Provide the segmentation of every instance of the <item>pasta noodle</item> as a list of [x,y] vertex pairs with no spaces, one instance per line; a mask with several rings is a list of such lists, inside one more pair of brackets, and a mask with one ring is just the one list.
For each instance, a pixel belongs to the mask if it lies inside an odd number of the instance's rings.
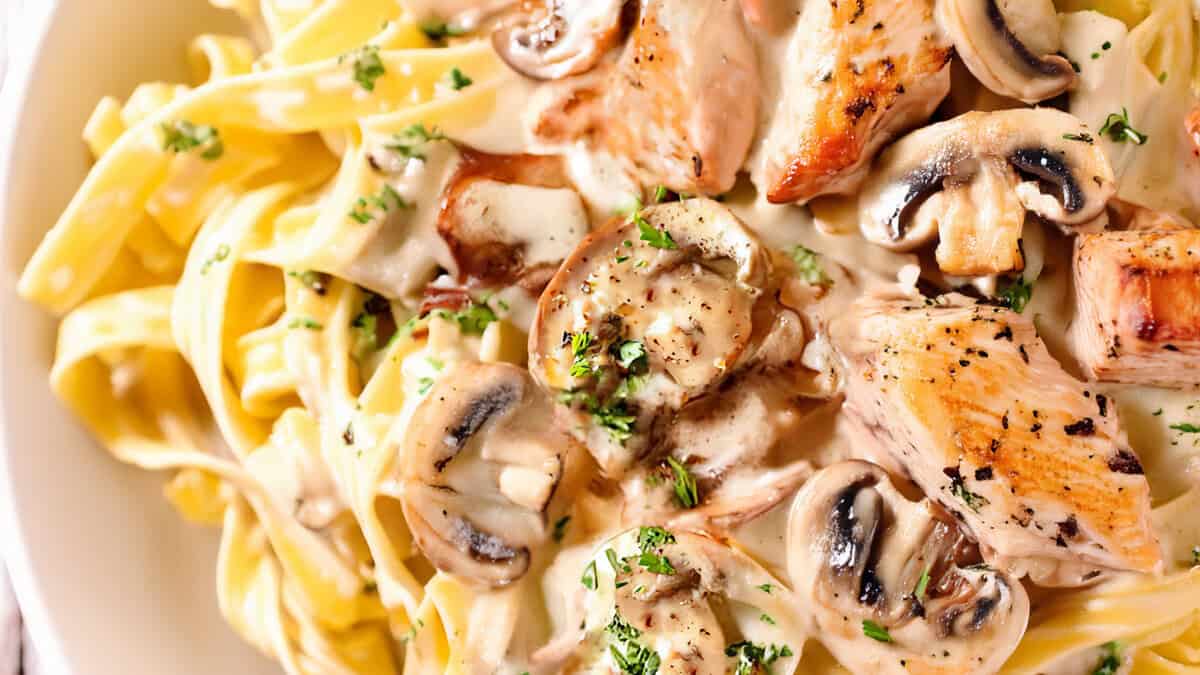
[[[540,202],[509,204],[529,222],[487,254],[493,263],[530,238],[578,251],[590,222],[600,222],[637,181],[577,140],[554,146],[556,159],[514,179],[534,158],[519,114],[527,103],[562,91],[517,78],[472,21],[457,25],[394,0],[211,0],[245,18],[251,36],[200,35],[187,48],[192,83],[142,83],[125,100],[102,98],[82,132],[96,163],[21,275],[19,293],[61,318],[50,386],[116,460],[169,473],[163,493],[188,522],[221,529],[216,598],[229,626],[291,675],[582,671],[584,655],[648,658],[636,629],[623,628],[621,610],[645,598],[620,596],[623,562],[672,551],[674,564],[728,596],[696,610],[697,624],[744,638],[714,653],[738,673],[847,673],[787,579],[782,496],[760,508],[730,508],[713,517],[731,522],[720,540],[665,531],[658,550],[643,541],[658,530],[617,528],[628,516],[593,479],[604,467],[566,440],[557,464],[524,465],[537,449],[527,438],[491,449],[464,471],[474,483],[500,486],[479,511],[514,509],[508,483],[542,471],[554,478],[539,508],[554,550],[525,551],[525,575],[487,588],[449,572],[429,550],[432,535],[472,537],[415,521],[407,499],[415,470],[401,460],[428,412],[421,403],[477,366],[498,377],[524,371],[540,335],[530,336],[539,268],[529,244],[519,280],[471,297],[446,278],[497,273],[495,269],[467,270],[473,231],[453,231],[448,212],[475,207],[463,229],[494,217],[486,200],[497,184],[522,183]],[[1183,0],[1059,1],[1065,55],[1083,66],[1069,111],[1094,127],[1122,105],[1161,152],[1102,139],[1122,201],[1200,221],[1200,167],[1179,121],[1196,102],[1200,84],[1196,7]],[[1200,487],[1180,495],[1157,493],[1156,526],[1169,562],[1163,575],[1117,575],[1094,585],[1036,595],[1028,627],[1003,673],[1089,672],[1115,640],[1134,673],[1200,673],[1200,532]],[[788,496],[828,458],[846,455],[844,440],[813,440],[813,460],[776,468],[767,477],[798,476],[787,488],[744,478],[740,459],[723,467],[717,480]],[[1065,297],[1059,237],[1038,224],[1027,236],[1027,278],[1047,277],[1040,298]],[[727,197],[738,212],[785,224],[770,239],[787,243],[798,266],[809,263],[793,210],[748,202],[740,183]],[[769,286],[754,275],[776,252],[750,262],[721,293],[804,302],[811,291]],[[611,406],[574,388],[556,393],[607,424],[614,439],[633,424],[622,402]],[[805,324],[787,339],[803,344],[809,390],[822,390],[836,379]],[[786,422],[817,439],[845,432],[814,404]],[[687,469],[667,467],[631,483],[647,493],[675,480],[674,500],[688,501]],[[655,248],[676,249],[670,234],[640,219],[640,201],[629,220]],[[579,334],[560,330],[548,338],[577,353],[564,369],[590,368]],[[630,371],[644,354],[623,343],[611,355]],[[700,284],[724,269],[707,259],[693,265]],[[605,195],[576,194],[571,184],[620,186]],[[580,570],[602,589],[580,601]],[[814,212],[853,212],[848,205],[817,202]],[[1099,36],[1114,58],[1089,58]],[[583,88],[566,105],[587,108],[590,93]],[[540,410],[520,422],[549,425],[551,415]],[[899,253],[883,262],[896,268],[918,262]],[[697,153],[684,158],[700,177],[704,164]],[[634,243],[615,240],[617,263]],[[835,283],[818,267],[817,287]],[[687,154],[665,142],[655,152]],[[491,563],[518,555],[504,548]]]

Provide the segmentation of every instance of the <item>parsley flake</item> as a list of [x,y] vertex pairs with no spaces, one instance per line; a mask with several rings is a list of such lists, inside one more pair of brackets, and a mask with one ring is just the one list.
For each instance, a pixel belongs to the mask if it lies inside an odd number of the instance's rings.
[[385,183],[378,195],[359,198],[355,202],[354,207],[348,214],[349,218],[360,224],[368,224],[395,209],[407,209],[413,206],[389,185]]
[[1018,313],[1022,314],[1032,297],[1034,288],[1032,283],[1026,281],[1022,278],[1019,278],[1001,291],[998,297],[1000,303]]
[[864,620],[862,623],[862,629],[865,636],[880,642],[890,643],[894,641],[888,630],[872,620]]
[[353,78],[363,89],[369,92],[373,92],[378,78],[387,73],[379,54],[379,47],[375,45],[366,45],[356,54],[353,66]]
[[552,537],[555,542],[561,542],[565,535],[566,528],[572,518],[569,516],[563,516],[553,523],[553,530]]
[[420,23],[419,27],[426,37],[433,41],[438,42],[442,41],[448,37],[458,37],[466,34],[468,32],[461,28],[453,26],[442,20],[436,17]]
[[1122,112],[1109,114],[1104,124],[1098,132],[1102,135],[1107,135],[1112,142],[1120,143],[1128,141],[1138,145],[1144,145],[1148,140],[1148,136],[1133,128],[1126,108],[1122,108]]
[[586,566],[581,579],[582,585],[589,590],[595,590],[597,587],[597,569],[595,561],[593,560]]
[[633,221],[638,227],[640,234],[640,240],[648,243],[651,247],[667,250],[673,250],[679,248],[670,233],[663,229],[654,228],[642,215],[640,211],[634,213],[632,217]]
[[725,650],[725,655],[737,659],[734,671],[734,675],[758,675],[764,671],[769,672],[769,667],[780,658],[786,658],[795,655],[787,645],[772,645],[765,646],[747,641],[742,641],[728,645]]
[[819,254],[812,250],[798,245],[791,251],[791,256],[796,265],[797,277],[806,284],[825,287],[832,285],[832,281],[825,272],[821,263]]
[[448,74],[449,85],[454,91],[459,91],[473,84],[473,80],[467,76],[457,67],[453,67]]
[[319,322],[311,318],[305,317],[300,317],[291,320],[288,325],[288,329],[292,330],[299,329],[304,329],[318,331],[323,329],[323,325]]
[[393,136],[393,143],[384,146],[389,150],[393,151],[406,158],[424,161],[428,158],[425,153],[427,143],[447,140],[446,136],[440,132],[436,126],[428,130],[423,123],[416,123],[406,128]]
[[1200,433],[1200,426],[1189,423],[1170,424],[1170,429],[1178,431],[1182,433]]
[[206,160],[216,160],[224,154],[224,145],[218,130],[212,126],[198,125],[186,120],[178,120],[173,122],[161,124],[160,128],[164,137],[163,146],[164,150],[180,154],[199,148],[201,149],[200,157]]
[[686,467],[673,457],[669,455],[666,460],[674,476],[674,490],[676,498],[680,505],[687,510],[693,508],[699,504],[697,483]]
[[1110,641],[1101,646],[1103,653],[1102,657],[1096,668],[1093,670],[1092,675],[1116,675],[1120,668],[1122,663],[1121,654],[1121,644],[1117,641]]

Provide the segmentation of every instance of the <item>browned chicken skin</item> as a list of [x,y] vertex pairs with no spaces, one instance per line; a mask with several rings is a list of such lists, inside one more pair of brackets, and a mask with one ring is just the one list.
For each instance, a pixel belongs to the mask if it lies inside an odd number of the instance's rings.
[[1151,523],[1149,489],[1137,456],[1127,444],[1113,404],[1066,373],[1050,355],[1027,317],[998,307],[977,304],[959,295],[937,299],[870,299],[860,302],[838,330],[837,342],[848,363],[846,411],[864,443],[863,451],[913,479],[927,495],[965,524],[994,565],[1031,574],[1040,582],[1067,585],[1084,583],[1103,570],[1157,571],[1162,559]]
[[551,142],[566,142],[585,137],[596,148],[630,161],[645,185],[663,185],[679,193],[719,194],[731,189],[750,148],[759,115],[760,78],[756,56],[737,0],[643,0],[630,36],[614,62],[601,63],[591,72],[562,82],[560,89],[534,121],[534,133]]
[[1200,230],[1180,229],[1169,231],[1114,231],[1082,235],[1077,241],[1074,258],[1078,314],[1071,329],[1075,352],[1088,374],[1097,380],[1170,386],[1200,385],[1200,256]]
[[933,3],[929,0],[906,2],[862,0],[855,2],[814,2],[806,5],[784,67],[785,89],[764,143],[767,154],[762,186],[772,203],[806,202],[818,195],[854,192],[865,174],[875,153],[894,136],[926,120],[949,91],[949,61],[953,52],[933,20]]

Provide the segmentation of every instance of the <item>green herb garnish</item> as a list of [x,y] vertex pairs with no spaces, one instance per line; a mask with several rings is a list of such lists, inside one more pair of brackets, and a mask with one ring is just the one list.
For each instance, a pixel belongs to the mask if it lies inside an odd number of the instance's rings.
[[640,233],[640,240],[647,242],[651,247],[668,250],[673,250],[678,248],[678,246],[670,234],[664,229],[658,229],[653,226],[644,218],[639,210],[632,215],[633,222],[637,225]]
[[450,86],[453,90],[458,91],[463,89],[473,84],[473,80],[462,72],[458,67],[453,67],[449,73],[448,76]]
[[1178,431],[1182,433],[1200,433],[1200,426],[1189,423],[1170,424],[1170,429]]
[[611,640],[609,649],[614,661],[624,674],[631,675],[655,675],[661,663],[661,658],[655,651],[639,643],[638,640],[641,636],[641,631],[635,628],[622,618],[619,613],[614,613],[614,617],[605,629]]
[[212,126],[198,125],[186,120],[178,120],[174,122],[160,124],[164,139],[163,145],[164,149],[175,153],[185,153],[197,148],[203,148],[199,156],[206,160],[216,160],[224,154],[224,146],[218,130]]
[[586,566],[581,579],[582,585],[589,590],[595,590],[597,587],[597,570],[595,561],[593,560]]
[[998,297],[1002,305],[1007,307],[1018,313],[1022,313],[1030,301],[1034,290],[1032,282],[1026,282],[1023,278],[1019,278],[1001,291]]
[[393,142],[384,147],[410,159],[426,160],[425,146],[431,142],[448,140],[446,136],[439,131],[437,127],[428,130],[423,123],[416,123],[406,128],[393,136]]
[[810,285],[821,286],[830,286],[833,282],[825,272],[821,263],[819,254],[812,250],[798,245],[791,251],[791,256],[796,265],[797,275],[800,280]]
[[1109,114],[1104,124],[1098,132],[1102,135],[1107,135],[1114,142],[1120,143],[1128,141],[1138,145],[1144,145],[1148,140],[1148,136],[1134,129],[1130,121],[1127,109],[1122,107],[1122,112]]
[[413,205],[408,202],[388,184],[384,184],[378,195],[359,198],[348,215],[351,219],[361,224],[367,224],[395,209],[410,209]]
[[888,643],[893,642],[893,639],[887,629],[873,621],[865,619],[862,623],[862,629],[865,636],[878,641]]
[[1103,654],[1101,659],[1097,666],[1093,671],[1092,675],[1116,675],[1121,666],[1121,644],[1117,641],[1111,641],[1102,645]]
[[231,253],[231,249],[229,245],[225,244],[220,244],[216,249],[211,257],[204,262],[201,268],[201,275],[206,274],[214,264],[225,261]]
[[780,658],[786,658],[794,655],[792,651],[787,645],[771,645],[765,646],[747,641],[741,641],[727,646],[724,655],[738,659],[734,668],[735,675],[759,675]]
[[674,476],[674,490],[676,498],[680,505],[686,509],[694,508],[699,503],[697,483],[686,467],[673,457],[669,455],[666,460]]
[[353,66],[354,80],[366,91],[373,92],[375,88],[375,83],[377,79],[385,74],[386,70],[379,55],[379,47],[375,45],[366,45],[356,54]]
[[453,26],[443,20],[436,18],[422,22],[419,26],[420,30],[431,40],[440,42],[447,37],[458,37],[466,34],[466,30]]
[[565,535],[565,530],[571,519],[571,516],[563,516],[556,521],[553,525],[552,539],[553,538],[555,542],[561,542]]
[[299,317],[291,320],[288,325],[288,328],[293,330],[296,329],[319,330],[323,330],[323,325],[319,322],[311,318],[305,317]]

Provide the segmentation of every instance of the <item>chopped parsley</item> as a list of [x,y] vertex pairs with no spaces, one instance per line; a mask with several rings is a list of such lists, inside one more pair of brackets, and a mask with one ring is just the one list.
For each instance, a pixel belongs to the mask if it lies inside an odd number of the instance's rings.
[[584,331],[570,336],[570,343],[573,359],[569,372],[572,377],[581,378],[599,374],[599,370],[591,365],[587,352],[592,346],[594,339],[590,333]]
[[230,245],[222,244],[217,247],[212,256],[205,261],[201,268],[201,275],[206,274],[214,264],[225,261],[231,253]]
[[1062,138],[1065,140],[1081,142],[1091,145],[1094,144],[1094,137],[1090,134],[1086,132],[1081,132],[1077,134],[1071,133],[1063,134]]
[[224,145],[218,130],[212,126],[198,125],[186,120],[178,120],[170,123],[163,123],[160,127],[164,135],[163,149],[178,154],[201,148],[200,157],[206,160],[216,160],[224,154]]
[[313,330],[315,331],[323,329],[323,325],[319,322],[309,317],[300,317],[291,320],[288,325],[289,330],[302,329]]
[[453,90],[458,91],[463,89],[473,84],[473,80],[467,76],[457,67],[453,67],[448,74],[449,85]]
[[757,675],[780,658],[786,658],[794,655],[791,649],[786,645],[772,645],[765,646],[747,641],[742,641],[728,645],[725,650],[726,656],[736,658],[737,662],[734,671],[735,675]]
[[825,272],[821,263],[819,254],[812,250],[798,245],[791,251],[791,256],[796,265],[797,275],[800,280],[810,285],[821,286],[830,286],[833,282]]
[[768,594],[772,593],[774,586],[769,583],[765,583],[756,587],[759,588],[758,589]]
[[872,620],[864,620],[862,623],[862,629],[865,636],[880,642],[890,643],[894,641],[887,629]]
[[640,233],[640,240],[648,243],[651,247],[668,250],[673,250],[679,248],[670,233],[663,229],[656,228],[647,221],[638,210],[633,213],[632,218],[633,222],[637,225]]
[[998,297],[1000,303],[1018,313],[1022,313],[1030,301],[1034,292],[1033,284],[1024,280],[1023,278],[1019,278],[1001,291]]
[[927,564],[923,570],[913,592],[913,597],[919,602],[923,602],[924,600],[930,578],[931,565]]
[[776,621],[769,615],[765,613],[760,614],[760,620],[770,625],[776,625]]
[[561,542],[565,535],[566,528],[572,518],[569,516],[563,516],[553,523],[553,530],[552,537],[555,542]]
[[688,509],[694,508],[699,503],[697,483],[686,467],[673,457],[669,455],[666,460],[674,476],[674,491],[676,499],[683,508]]
[[1164,83],[1167,81],[1168,77],[1168,72],[1164,71],[1159,74],[1158,79],[1159,83]]
[[614,612],[613,618],[604,631],[610,636],[609,651],[618,667],[628,675],[655,675],[662,661],[657,652],[637,642],[643,633],[624,620],[619,613]]
[[367,224],[395,209],[405,209],[413,206],[389,185],[385,183],[378,195],[358,198],[355,203],[354,208],[347,214],[351,219],[360,224]]
[[353,67],[353,79],[366,91],[373,92],[378,78],[387,73],[379,54],[379,47],[375,45],[366,45],[355,56]]
[[446,310],[438,310],[434,313],[440,318],[458,323],[460,330],[466,335],[482,335],[488,324],[498,320],[497,314],[487,305],[470,301],[466,307],[456,312],[450,312]]
[[618,365],[627,370],[640,372],[645,369],[647,356],[645,348],[642,342],[635,340],[625,340],[617,345],[616,355]]
[[354,342],[353,351],[355,358],[360,360],[370,353],[378,349],[379,317],[390,310],[390,305],[385,297],[368,291],[361,310],[350,322],[350,327],[354,335]]
[[659,185],[655,188],[654,199],[655,203],[662,203],[667,199],[669,191],[664,185]]
[[616,403],[605,406],[597,406],[590,411],[594,421],[600,426],[606,429],[612,439],[622,443],[632,437],[633,432],[637,417],[629,412],[623,400]]
[[589,590],[595,590],[597,587],[597,569],[595,561],[591,560],[585,569],[581,578],[582,585]]
[[967,489],[962,479],[952,482],[950,489],[952,495],[956,496],[961,500],[974,512],[978,513],[982,507],[990,504],[989,500],[981,495],[972,492]]
[[1103,654],[1101,659],[1096,668],[1092,671],[1092,675],[1116,675],[1121,666],[1121,644],[1117,641],[1111,641],[1102,645]]
[[674,575],[676,571],[667,557],[657,553],[663,546],[674,543],[676,540],[673,534],[659,527],[641,527],[639,532],[637,540],[641,553],[637,561],[640,566],[653,573],[661,575]]
[[298,279],[300,283],[318,295],[324,295],[328,289],[328,275],[311,270],[300,271],[292,270],[287,272],[287,276]]
[[1192,567],[1200,566],[1200,545],[1192,546],[1191,553]]
[[1126,108],[1122,108],[1122,112],[1109,114],[1104,124],[1098,132],[1102,135],[1108,135],[1111,141],[1119,143],[1128,141],[1138,145],[1144,145],[1148,140],[1148,136],[1133,128]]
[[1178,431],[1182,433],[1200,433],[1200,426],[1189,423],[1170,424],[1170,429]]
[[436,126],[428,130],[423,123],[416,123],[406,128],[393,136],[393,142],[385,146],[388,150],[393,151],[406,158],[421,160],[426,160],[425,146],[431,142],[448,140],[446,136],[440,132]]
[[624,573],[628,574],[632,571],[631,567],[626,563],[618,558],[615,552],[612,548],[606,548],[605,553],[606,557],[615,575],[618,575]]
[[419,387],[418,388],[418,395],[426,395],[431,389],[435,382],[433,378],[427,377],[423,377],[418,380]]
[[443,40],[447,37],[458,37],[466,34],[466,30],[451,25],[439,18],[433,18],[422,22],[419,26],[420,30],[431,40],[439,42]]

